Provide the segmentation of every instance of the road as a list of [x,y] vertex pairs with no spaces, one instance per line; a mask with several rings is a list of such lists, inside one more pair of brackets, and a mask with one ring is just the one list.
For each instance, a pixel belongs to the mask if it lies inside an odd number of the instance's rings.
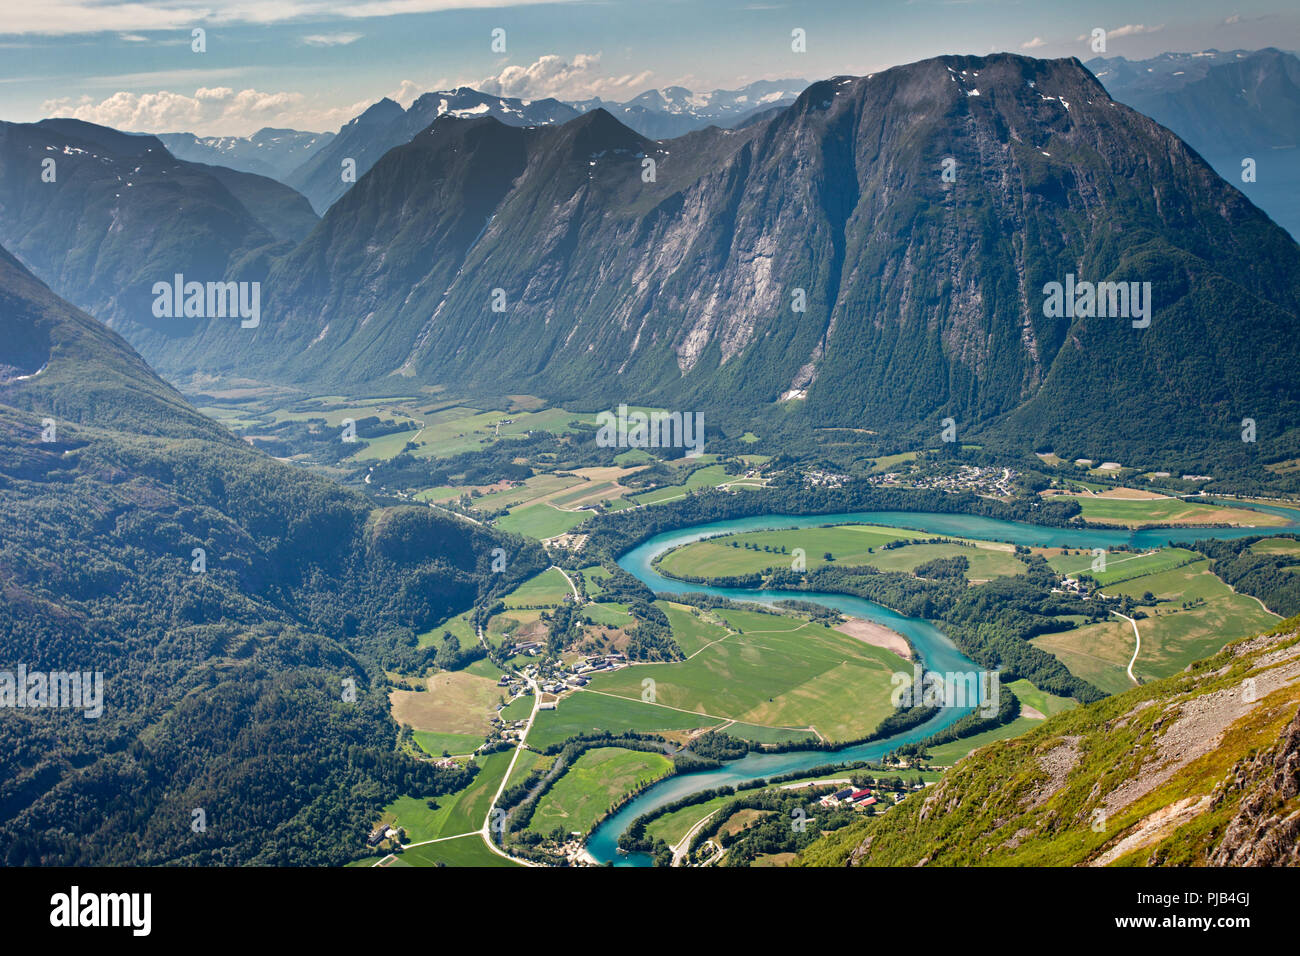
[[534,678],[523,676],[533,690],[534,704],[530,716],[512,756],[511,761],[489,806],[483,826],[479,832],[489,848],[498,855],[526,866],[539,866],[532,861],[514,857],[497,845],[491,837],[491,825],[497,803],[505,789],[520,755],[525,746],[525,742],[540,709],[541,690]]
[[571,590],[575,604],[576,605],[580,605],[580,600],[579,593],[572,579],[571,579],[566,571],[558,566],[553,565],[553,567],[563,575]]
[[1133,681],[1135,685],[1139,683],[1133,673],[1133,666],[1139,654],[1141,645],[1140,633],[1135,619],[1122,614],[1117,611],[1111,611],[1116,615],[1130,622],[1135,636],[1135,649],[1131,660],[1128,665],[1127,671],[1129,678]]

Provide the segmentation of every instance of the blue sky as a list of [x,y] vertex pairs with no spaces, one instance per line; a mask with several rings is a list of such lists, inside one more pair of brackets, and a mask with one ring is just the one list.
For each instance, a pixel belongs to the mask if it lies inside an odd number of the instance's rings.
[[[1083,38],[1097,25],[1109,30],[1107,54],[1141,58],[1169,50],[1300,48],[1300,6],[1291,0],[1226,3],[1207,0],[1094,0],[1087,2],[984,0],[567,0],[548,2],[488,0],[69,0],[0,1],[0,120],[31,121],[50,115],[74,115],[126,129],[245,135],[265,125],[334,130],[379,97],[392,96],[405,105],[420,92],[464,84],[528,98],[542,97],[627,99],[653,86],[681,85],[698,90],[733,88],[758,79],[861,74],[939,54],[1009,51],[1047,57],[1094,55]],[[797,27],[807,32],[807,52],[791,52],[789,35]],[[506,53],[491,51],[491,30],[506,30]],[[206,53],[191,50],[192,28],[206,30]]]

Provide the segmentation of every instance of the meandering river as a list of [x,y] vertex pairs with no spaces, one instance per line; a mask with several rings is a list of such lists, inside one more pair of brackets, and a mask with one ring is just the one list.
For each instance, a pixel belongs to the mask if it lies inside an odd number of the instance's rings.
[[[652,560],[667,551],[696,540],[735,532],[854,523],[899,527],[937,535],[972,538],[1038,547],[1111,548],[1124,545],[1137,549],[1159,548],[1172,542],[1208,538],[1222,539],[1300,531],[1300,511],[1279,506],[1251,505],[1255,509],[1289,518],[1288,525],[1262,528],[1166,528],[1138,531],[1058,528],[959,514],[900,512],[867,512],[793,516],[769,515],[721,521],[659,534],[625,554],[617,563],[655,591],[676,594],[693,592],[764,604],[793,599],[815,603],[879,623],[904,635],[923,659],[928,670],[943,672],[979,670],[940,630],[927,621],[905,616],[862,598],[832,593],[713,587],[666,578],[653,569]],[[715,769],[673,776],[647,789],[596,828],[587,841],[587,850],[596,860],[620,866],[651,866],[649,855],[620,853],[616,839],[636,817],[693,793],[827,765],[879,759],[901,745],[921,740],[968,714],[970,709],[946,708],[928,722],[881,740],[833,751],[799,750],[782,753],[753,753]]]

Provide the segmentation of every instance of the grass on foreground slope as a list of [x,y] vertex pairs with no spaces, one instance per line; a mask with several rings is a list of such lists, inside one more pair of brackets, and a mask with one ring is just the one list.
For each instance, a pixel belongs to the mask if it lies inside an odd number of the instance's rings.
[[[940,783],[914,795],[890,813],[829,836],[806,850],[795,865],[999,865],[1074,865],[1093,862],[1133,865],[1204,865],[1242,803],[1242,793],[1215,789],[1234,778],[1249,758],[1272,747],[1295,717],[1300,691],[1300,618],[1292,618],[1266,634],[1236,642],[1186,672],[1059,715],[1028,734],[984,747],[954,767]],[[1270,812],[1293,813],[1300,797]]]

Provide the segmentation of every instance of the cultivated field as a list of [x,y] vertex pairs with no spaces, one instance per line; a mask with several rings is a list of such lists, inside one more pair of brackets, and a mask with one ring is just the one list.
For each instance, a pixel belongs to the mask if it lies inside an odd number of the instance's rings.
[[668,774],[672,768],[672,761],[660,754],[609,747],[589,750],[581,755],[540,800],[530,822],[529,830],[547,835],[558,826],[566,832],[588,833],[620,797]]

